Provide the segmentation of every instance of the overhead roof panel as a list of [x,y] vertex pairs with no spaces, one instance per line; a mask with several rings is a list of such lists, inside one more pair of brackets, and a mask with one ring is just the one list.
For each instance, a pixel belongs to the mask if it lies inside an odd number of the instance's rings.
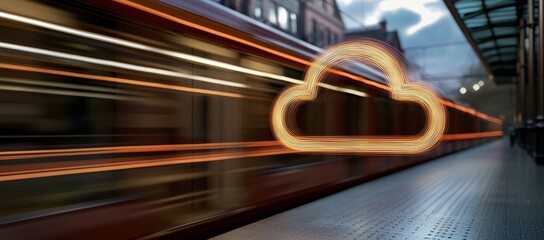
[[489,74],[493,76],[497,84],[507,83],[511,83],[517,76],[516,66],[517,62],[517,47],[519,43],[519,19],[524,13],[520,11],[523,1],[509,0],[444,0],[449,9],[482,62]]

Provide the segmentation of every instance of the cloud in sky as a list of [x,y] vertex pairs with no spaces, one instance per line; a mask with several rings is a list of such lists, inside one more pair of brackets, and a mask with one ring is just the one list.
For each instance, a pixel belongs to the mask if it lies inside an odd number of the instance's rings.
[[437,0],[420,0],[416,1],[396,0],[383,0],[385,1],[378,2],[377,6],[369,15],[365,17],[364,22],[365,25],[376,25],[385,14],[390,12],[394,13],[400,10],[407,10],[418,15],[419,21],[415,24],[405,29],[407,35],[412,35],[424,28],[436,22],[443,17],[447,15],[442,8],[436,6]]
[[398,30],[403,38],[417,37],[417,35],[421,35],[420,31],[431,29],[431,31],[425,31],[428,33],[438,29],[436,25],[441,22],[445,22],[450,23],[447,29],[439,29],[443,32],[448,29],[451,32],[458,32],[458,40],[464,40],[464,37],[459,30],[451,18],[449,12],[440,0],[386,0],[382,1],[370,0],[340,0],[339,4],[341,11],[345,13],[344,20],[348,29],[376,26],[382,20],[387,20],[391,30]]

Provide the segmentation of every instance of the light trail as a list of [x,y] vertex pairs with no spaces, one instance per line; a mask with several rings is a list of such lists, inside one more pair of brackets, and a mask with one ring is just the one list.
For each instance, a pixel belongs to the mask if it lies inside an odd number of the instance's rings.
[[[98,154],[136,153],[141,152],[159,152],[197,150],[212,150],[219,149],[248,148],[271,147],[277,147],[281,145],[281,143],[277,141],[257,141],[253,142],[237,142],[215,143],[185,144],[150,145],[137,145],[127,146],[105,147],[83,148],[61,149],[8,151],[0,152],[0,161],[55,157],[76,156]],[[493,137],[502,136],[502,131],[491,131],[489,132],[466,133],[454,134],[444,134],[442,138],[443,141],[448,141],[469,139]]]
[[101,59],[94,58],[72,54],[60,52],[37,48],[13,44],[4,42],[0,42],[0,48],[2,48],[47,56],[61,58],[83,62],[129,70],[154,74],[198,81],[233,87],[240,88],[250,88],[245,84],[238,83],[206,77],[187,74],[162,69],[154,68],[131,64]]
[[69,96],[73,96],[91,98],[97,98],[115,100],[135,100],[139,98],[122,96],[109,94],[97,93],[93,93],[77,91],[61,90],[52,90],[44,88],[28,87],[12,85],[8,85],[0,84],[0,90],[10,91],[15,92],[26,92],[44,94],[56,95]]
[[223,92],[218,91],[186,87],[166,84],[150,82],[143,81],[123,78],[95,75],[72,72],[27,66],[10,64],[0,63],[0,68],[22,71],[50,74],[71,77],[83,78],[87,79],[117,83],[133,85],[138,86],[148,87],[171,90],[176,91],[187,92],[191,92],[212,95],[228,97],[239,98],[244,98],[245,96],[240,94]]
[[[203,64],[211,67],[224,69],[228,70],[282,81],[290,83],[302,84],[301,80],[291,78],[280,75],[265,72],[242,67],[218,61],[192,55],[168,50],[142,44],[117,38],[76,29],[47,22],[0,11],[0,18],[8,19],[14,21],[44,28],[69,34],[108,43],[131,48],[155,53],[176,58],[177,59]],[[369,96],[365,93],[357,90],[335,86],[327,84],[321,84],[320,86],[331,90],[338,91],[362,97]]]
[[489,131],[491,132],[487,132],[467,133],[451,134],[443,136],[442,140],[446,141],[459,140],[473,139],[480,138],[496,137],[504,135],[502,131]]
[[[220,68],[283,81],[291,83],[302,83],[301,80],[290,78],[283,76],[259,71],[196,56],[167,50],[154,47],[121,39],[71,28],[39,20],[4,12],[0,12],[0,18],[7,19],[73,35],[118,45],[152,52],[188,61],[201,63],[213,67]],[[127,0],[114,0],[120,3],[178,23],[244,44],[305,65],[310,65],[309,61],[292,56],[246,40],[187,21],[147,7]],[[449,100],[441,99],[442,104],[473,115],[488,121],[498,124],[502,124],[502,120],[477,112],[472,109],[456,104]],[[330,69],[332,73],[349,78],[380,89],[390,91],[390,88],[386,85],[335,69]],[[322,84],[319,86],[330,89],[364,97],[369,95],[363,92],[351,89],[345,89],[337,87],[333,89],[329,86]]]
[[255,142],[236,142],[214,143],[188,144],[151,145],[120,146],[114,147],[77,148],[71,149],[36,150],[8,151],[0,152],[0,160],[12,160],[36,158],[72,156],[98,154],[110,154],[127,153],[150,152],[184,151],[191,150],[207,150],[233,148],[249,148],[264,147],[277,146],[280,144],[276,141],[257,141]]
[[286,149],[280,146],[266,149],[262,149],[251,151],[236,151],[221,153],[209,153],[196,155],[192,154],[185,156],[157,159],[139,160],[133,161],[115,162],[107,161],[100,163],[72,166],[71,162],[65,163],[62,162],[53,164],[49,167],[38,169],[30,169],[24,170],[15,168],[9,171],[7,167],[2,169],[5,172],[0,172],[0,181],[7,181],[38,178],[58,176],[77,174],[110,171],[133,169],[137,168],[154,167],[201,162],[220,161],[224,160],[245,158],[276,155],[294,153],[294,151]]
[[[231,148],[243,148],[266,147],[277,146],[282,145],[277,141],[257,141],[255,142],[240,142],[218,143],[186,144],[156,145],[141,145],[129,146],[107,147],[85,148],[62,149],[44,150],[34,150],[8,151],[0,152],[0,160],[11,160],[50,157],[86,155],[95,154],[108,154],[125,153],[148,152],[182,151],[187,150],[205,150]],[[466,133],[456,134],[444,134],[442,138],[444,141],[480,138],[493,137],[502,135],[502,131],[493,131],[489,132]]]
[[137,92],[130,90],[124,90],[116,88],[95,86],[84,85],[80,84],[68,83],[53,81],[45,81],[36,79],[32,79],[28,77],[21,78],[9,77],[10,78],[4,77],[0,77],[0,81],[5,82],[21,84],[38,86],[43,87],[50,87],[55,88],[75,90],[93,92],[98,92],[110,94],[124,95],[137,96],[147,96]]
[[[43,150],[15,151],[0,152],[0,156],[4,157],[17,156],[32,158],[36,157],[40,154],[55,154],[76,153],[73,155],[81,155],[78,153],[93,154],[93,151],[104,151],[104,153],[119,153],[140,152],[136,149],[142,149],[146,151],[172,151],[198,149],[212,149],[244,147],[262,147],[267,149],[259,149],[251,151],[232,151],[225,153],[190,154],[182,156],[158,159],[138,160],[109,159],[103,160],[95,160],[71,162],[57,162],[53,164],[49,162],[45,163],[20,165],[7,165],[0,170],[0,181],[7,181],[48,177],[87,173],[122,170],[149,167],[155,167],[198,162],[222,161],[232,159],[267,156],[295,153],[297,151],[292,151],[281,147],[279,142],[275,141],[260,141],[256,142],[207,143],[197,144],[157,145],[90,148]],[[489,137],[494,137],[502,135],[502,131],[492,131],[490,132],[452,134],[445,134],[441,140],[449,141]]]
[[[212,34],[221,37],[267,52],[272,54],[307,66],[311,65],[310,61],[299,58],[261,45],[241,38],[230,35],[226,33],[203,26],[168,14],[129,0],[113,0],[119,3],[151,14],[180,24]],[[458,105],[449,100],[441,99],[442,104],[473,115],[488,121],[498,124],[502,124],[502,119],[494,118],[482,113],[477,113],[475,110]],[[389,87],[383,84],[372,81],[358,76],[334,69],[332,69],[331,72],[339,75],[344,76],[363,83],[385,90],[390,91]]]

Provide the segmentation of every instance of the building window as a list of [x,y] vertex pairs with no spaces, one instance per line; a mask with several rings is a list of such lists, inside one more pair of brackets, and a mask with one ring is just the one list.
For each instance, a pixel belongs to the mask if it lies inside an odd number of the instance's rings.
[[328,29],[327,30],[327,45],[332,43],[332,31]]
[[325,34],[324,45],[327,45],[331,43],[333,41],[330,41],[330,37],[331,33],[329,29],[327,27],[325,30]]
[[279,6],[277,10],[278,24],[281,28],[285,30],[289,30],[289,15],[288,10],[281,6]]
[[314,44],[318,43],[317,42],[317,34],[318,36],[317,32],[318,30],[317,27],[317,23],[315,19],[312,19],[312,28],[310,42]]
[[276,5],[274,4],[273,3],[271,8],[269,8],[269,20],[271,23],[276,25],[277,24],[276,9]]
[[326,0],[316,0],[316,5],[321,8],[321,9],[326,10]]
[[257,0],[256,6],[254,10],[254,14],[255,18],[260,19],[262,19],[262,0]]
[[317,24],[317,29],[316,36],[317,34],[317,39],[315,44],[319,47],[323,47],[324,45],[323,41],[324,39],[324,29],[322,25],[318,23]]
[[284,6],[275,3],[271,3],[271,8],[269,8],[269,15],[268,20],[271,24],[276,26],[280,29],[290,33],[295,34],[298,32],[297,27],[298,23],[297,22],[297,16],[295,12],[289,10]]
[[254,16],[259,19],[262,17],[262,9],[260,7],[256,7],[254,12]]
[[322,45],[322,25],[318,23],[318,22],[314,20],[314,24],[313,39],[313,44],[319,47],[323,46]]
[[296,34],[297,32],[297,18],[296,14],[292,13],[290,15],[291,31],[291,32]]

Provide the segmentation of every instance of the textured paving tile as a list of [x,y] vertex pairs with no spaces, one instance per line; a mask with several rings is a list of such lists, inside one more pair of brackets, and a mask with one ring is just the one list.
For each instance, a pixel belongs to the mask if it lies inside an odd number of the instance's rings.
[[349,189],[218,236],[214,239],[544,239],[544,166],[539,166],[519,149],[510,149],[505,141],[500,140],[485,145],[438,159]]

